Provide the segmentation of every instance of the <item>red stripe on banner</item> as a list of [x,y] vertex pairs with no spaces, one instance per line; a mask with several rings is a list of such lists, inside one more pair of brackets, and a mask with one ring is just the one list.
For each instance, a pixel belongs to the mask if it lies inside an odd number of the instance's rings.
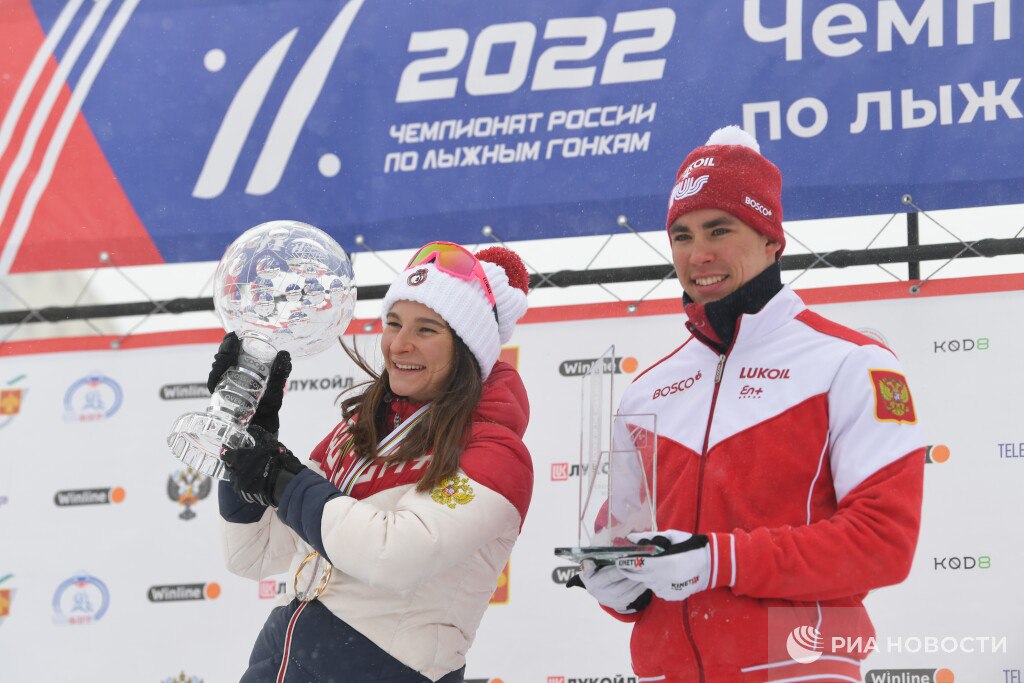
[[[5,19],[0,25],[0,45],[4,46],[3,57],[4,71],[12,77],[0,79],[0,115],[1,122],[9,110],[22,79],[44,38],[30,3],[26,0],[14,0],[4,7]],[[17,153],[31,117],[23,114],[16,123],[9,144],[0,158],[0,181],[5,177]],[[46,85],[56,68],[54,60],[50,59],[41,72],[39,79],[24,106],[24,112],[34,112]],[[0,244],[6,241],[6,234],[0,226]]]
[[[612,302],[536,308],[529,310],[521,322],[526,323],[544,323],[568,320],[581,320],[626,317],[636,317],[677,313],[683,313],[681,297],[676,299],[647,300],[636,304],[629,302]],[[636,305],[636,312],[630,313],[628,309],[630,305]]]
[[[27,165],[21,174],[0,226],[0,236],[5,243],[10,236],[29,189],[38,172],[47,148],[59,121],[61,113],[68,104],[71,97],[70,90],[65,86],[59,92],[37,138]],[[39,98],[56,67],[48,65],[41,78],[21,115],[18,124],[27,126],[36,112]],[[26,141],[24,137],[25,130],[21,130],[11,140],[6,156],[12,160],[21,155],[22,144]],[[10,272],[15,272],[13,264]],[[7,171],[13,170],[8,167]]]
[[106,251],[118,266],[158,264],[165,262],[128,199],[83,116],[79,114],[74,123],[49,183],[36,209],[25,239],[11,268],[11,273],[90,268],[100,265],[99,254]]
[[[35,53],[42,41],[41,33],[30,0],[8,0],[3,3],[4,20],[0,27],[0,44],[4,45],[3,59],[6,73],[21,73],[26,71]],[[18,86],[18,80],[13,78],[0,78],[0,111],[5,112],[11,103]]]
[[[1007,274],[929,281],[917,295],[910,295],[908,282],[845,286],[801,290],[797,292],[806,303],[811,305],[906,298],[917,298],[1024,290],[1024,274]],[[680,298],[642,302],[637,313],[629,314],[623,302],[544,307],[530,310],[521,322],[525,324],[670,314],[683,312]],[[16,341],[0,344],[0,357],[73,351],[112,350],[111,343],[121,338],[117,336],[86,336]],[[122,341],[119,348],[127,349],[189,344],[219,343],[225,333],[219,328],[198,329],[133,335]],[[380,318],[352,320],[346,331],[345,335],[368,334],[379,334],[381,330]]]
[[[36,54],[46,39],[29,0],[13,0],[14,7],[5,9],[5,14],[9,12],[13,20],[0,22],[0,45],[6,46],[3,54],[5,70],[11,77],[0,80],[0,110],[6,118],[18,90]],[[43,95],[57,68],[57,61],[51,56],[43,67],[18,116],[7,146],[0,158],[0,183],[5,181],[21,149],[31,121],[40,104]],[[0,245],[6,244],[19,207],[41,159],[38,150],[45,147],[56,124],[55,111],[60,111],[70,98],[70,93],[65,86],[59,94],[40,134],[33,154],[23,172],[8,207],[4,220],[0,222]]]
[[[118,266],[164,263],[163,259],[123,190],[83,115],[79,113],[75,118],[52,173],[33,212],[22,242],[10,268],[11,273],[88,268],[99,265],[98,253],[106,251]],[[0,43],[3,47],[4,71],[11,77],[0,80],[0,113],[7,112],[31,62],[46,38],[29,0],[0,0],[4,15],[0,28]],[[71,98],[71,89],[64,83],[51,109],[18,182],[0,227],[0,246],[6,244],[22,210],[28,190],[36,179],[57,125]],[[10,142],[0,160],[0,181],[6,178],[22,147],[28,127],[39,106],[43,94],[57,69],[57,60],[50,56],[16,122]],[[84,63],[92,53],[87,49],[80,60]]]
[[[66,352],[113,350],[111,344],[121,338],[117,336],[91,336],[28,340],[9,342],[0,345],[0,357],[21,355]],[[199,330],[189,330],[132,335],[120,342],[120,349],[129,349],[157,347],[174,345],[220,343],[225,331],[217,329],[208,328]]]
[[926,281],[918,294],[912,294],[909,289],[915,282],[893,282],[844,286],[802,290],[797,291],[801,298],[807,305],[852,302],[873,300],[906,299],[941,296],[1024,290],[1024,273],[989,275]]

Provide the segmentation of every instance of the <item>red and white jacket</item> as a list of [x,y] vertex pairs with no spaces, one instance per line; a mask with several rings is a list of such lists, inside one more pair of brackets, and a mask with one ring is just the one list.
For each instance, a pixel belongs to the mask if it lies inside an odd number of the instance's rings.
[[[790,288],[784,287],[757,314],[741,316],[732,346],[723,355],[693,337],[635,379],[622,398],[619,415],[657,414],[657,526],[709,535],[712,558],[710,589],[679,603],[656,599],[642,612],[618,617],[635,623],[631,644],[633,666],[641,681],[859,681],[861,653],[832,650],[833,636],[868,638],[875,633],[861,601],[870,589],[901,582],[909,572],[918,536],[922,495],[924,448],[909,388],[893,353],[873,340],[811,312]],[[797,627],[816,628],[824,641],[824,655],[811,663],[798,663],[787,653],[787,638]]]
[[[251,523],[223,522],[222,546],[229,570],[255,580],[286,571],[291,575],[314,546],[324,550],[334,568],[328,587],[317,599],[333,613],[399,661],[434,681],[462,666],[478,626],[520,532],[532,497],[533,476],[531,458],[522,440],[529,418],[527,394],[519,374],[508,363],[498,362],[485,383],[481,400],[474,411],[471,438],[461,454],[457,474],[431,491],[415,491],[430,455],[390,466],[373,465],[357,478],[350,495],[342,495],[313,476],[320,488],[334,491],[323,504],[309,505],[309,496],[287,515],[308,514],[293,526],[314,525],[315,546],[292,529],[272,507]],[[347,441],[347,423],[341,423],[316,447],[310,457],[312,469],[337,487],[359,458],[342,447]],[[396,399],[387,417],[389,425],[408,419],[421,404]],[[291,582],[284,603],[294,598]],[[281,510],[292,506],[282,498]]]

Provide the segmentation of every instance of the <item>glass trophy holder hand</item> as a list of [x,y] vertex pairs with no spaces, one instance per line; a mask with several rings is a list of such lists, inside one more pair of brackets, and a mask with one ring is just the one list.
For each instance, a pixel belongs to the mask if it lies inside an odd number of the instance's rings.
[[337,343],[338,336],[344,333],[354,311],[356,292],[351,262],[343,248],[328,235],[312,225],[280,219],[259,225],[243,233],[227,248],[214,276],[214,306],[226,330],[237,332],[241,343],[238,364],[223,374],[205,411],[186,413],[176,420],[167,441],[173,455],[191,468],[214,478],[225,479],[224,465],[219,456],[223,450],[254,446],[255,440],[245,431],[264,393],[272,364],[278,351],[288,351],[293,359],[315,354]]
[[255,333],[243,332],[240,337],[239,363],[225,372],[218,384],[205,411],[185,413],[176,420],[167,441],[173,455],[189,467],[207,476],[226,480],[224,465],[219,456],[223,450],[255,446],[255,441],[246,429],[266,388],[266,384],[277,350],[268,340]]

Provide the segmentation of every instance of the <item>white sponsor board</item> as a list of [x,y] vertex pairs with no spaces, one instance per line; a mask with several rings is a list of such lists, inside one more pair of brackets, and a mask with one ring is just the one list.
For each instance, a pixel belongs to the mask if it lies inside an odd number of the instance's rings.
[[[207,400],[192,384],[203,384],[220,334],[209,332],[206,343],[175,344],[173,335],[157,338],[149,348],[37,353],[22,345],[0,358],[0,678],[13,683],[58,680],[160,682],[184,672],[212,682],[237,680],[284,576],[259,584],[229,575],[221,562],[216,491],[186,477],[163,443],[171,423],[183,411],[201,409]],[[908,581],[873,593],[867,600],[879,640],[862,671],[949,670],[957,681],[1008,680],[1004,671],[1024,669],[1023,585],[1024,549],[1018,528],[1024,508],[1020,492],[1024,474],[1024,398],[1018,388],[1024,372],[1024,340],[1016,311],[1024,310],[1024,291],[1005,291],[853,301],[846,290],[843,303],[815,304],[814,311],[883,340],[902,358],[935,463],[927,464],[923,524],[916,558]],[[534,458],[535,488],[529,515],[511,561],[506,601],[490,606],[468,657],[467,678],[539,683],[555,679],[629,678],[629,626],[606,616],[583,590],[563,587],[572,572],[551,550],[575,541],[578,486],[580,377],[591,360],[614,343],[622,380],[614,383],[619,393],[637,373],[677,347],[684,335],[680,313],[629,316],[602,317],[592,308],[566,309],[557,322],[521,323],[511,345],[531,398],[532,418],[525,438]],[[337,348],[310,359],[297,359],[282,415],[281,440],[298,454],[305,454],[337,423],[336,395],[356,372],[350,360]],[[651,302],[640,311],[678,309],[678,303]],[[358,339],[374,360],[376,339],[368,334]],[[975,647],[981,638],[991,638],[984,653]],[[1004,651],[991,653],[1002,637]]]

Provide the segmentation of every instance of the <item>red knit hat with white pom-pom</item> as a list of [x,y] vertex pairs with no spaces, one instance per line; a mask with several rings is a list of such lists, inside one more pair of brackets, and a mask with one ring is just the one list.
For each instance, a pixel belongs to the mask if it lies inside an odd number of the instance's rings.
[[510,340],[516,324],[526,312],[529,277],[525,267],[517,253],[502,247],[491,247],[475,255],[484,270],[495,300],[496,314],[489,301],[481,283],[476,280],[466,280],[438,270],[432,262],[417,264],[399,275],[389,288],[382,305],[382,319],[386,317],[395,302],[401,300],[415,301],[429,307],[441,316],[471,351],[478,362],[483,380],[487,379],[500,354],[501,346]]
[[781,201],[782,177],[778,168],[761,154],[756,139],[738,126],[728,126],[715,131],[704,145],[689,153],[679,168],[669,201],[666,227],[670,229],[679,216],[700,209],[713,208],[728,212],[781,246],[775,256],[780,259],[786,243],[782,225],[782,206]]

